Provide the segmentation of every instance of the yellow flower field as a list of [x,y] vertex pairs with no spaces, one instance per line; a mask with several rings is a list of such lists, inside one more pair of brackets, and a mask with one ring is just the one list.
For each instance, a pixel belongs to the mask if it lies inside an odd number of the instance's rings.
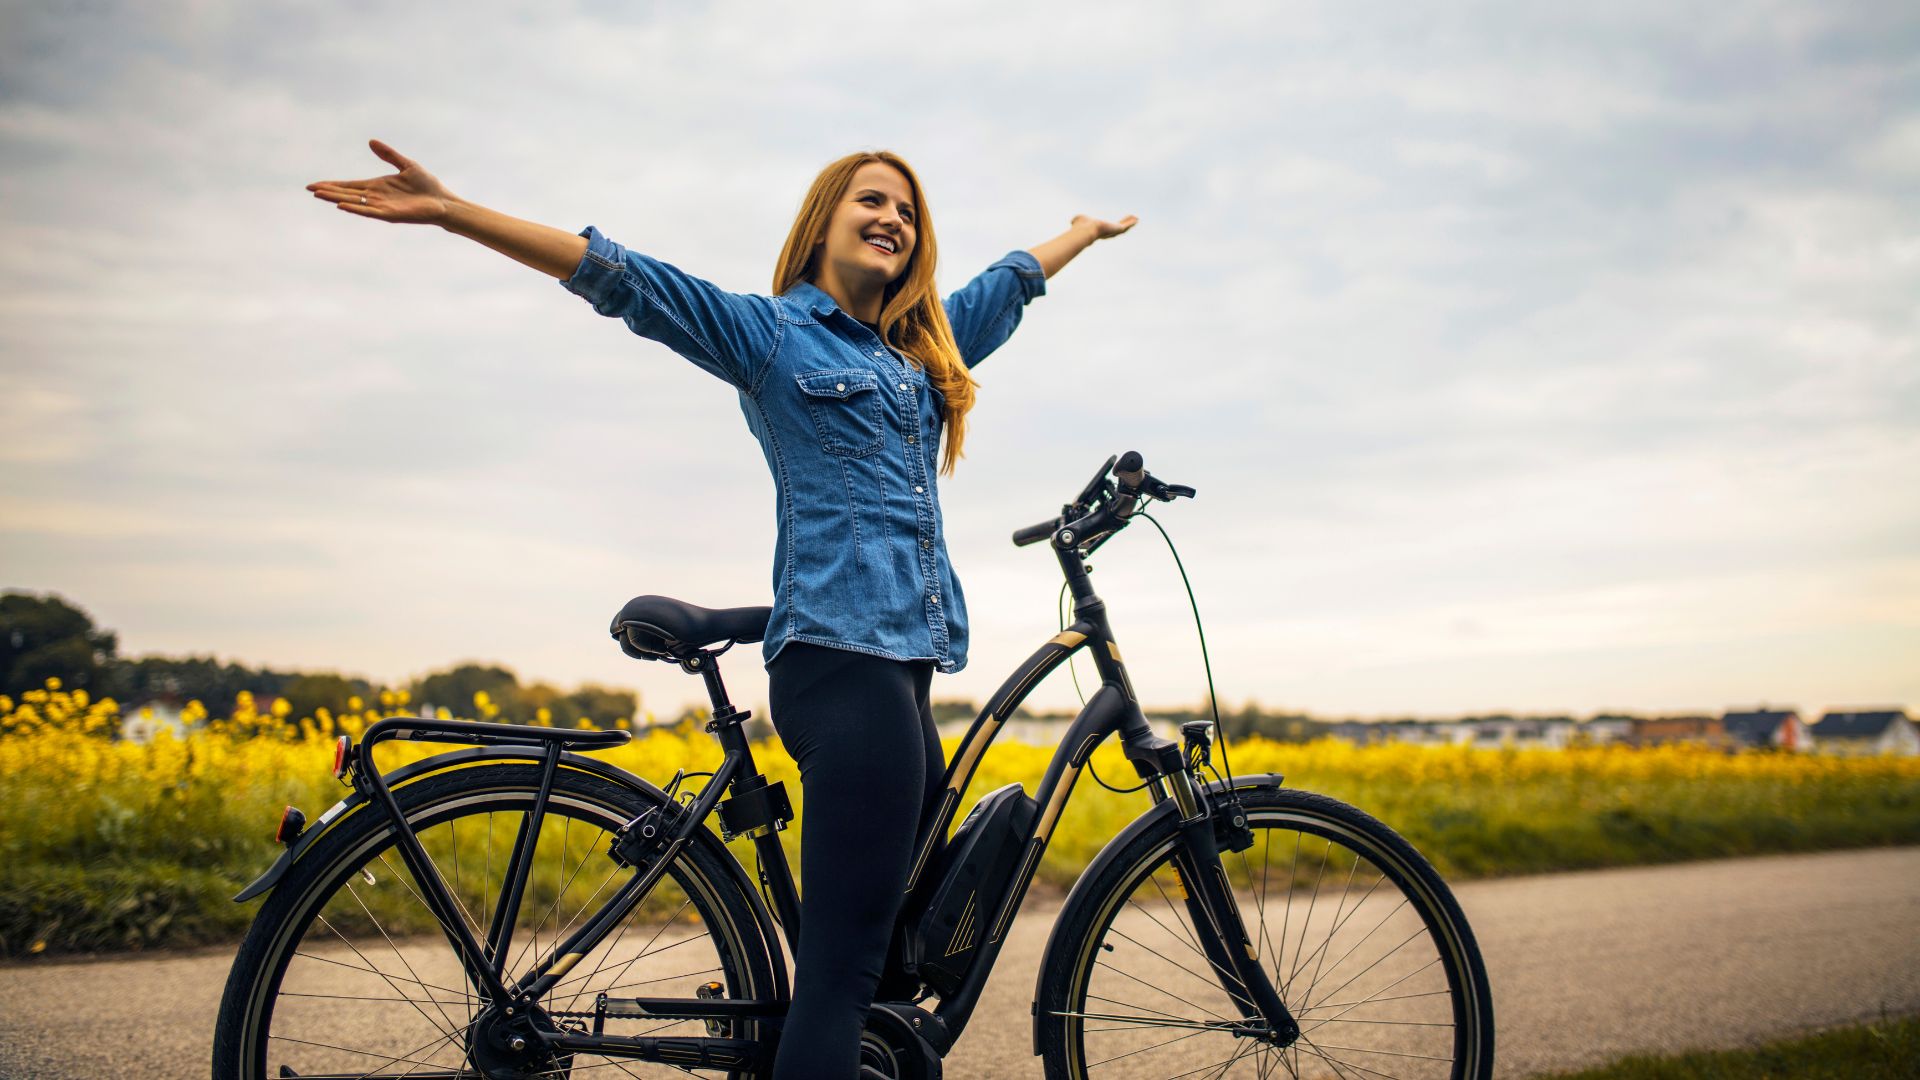
[[[407,703],[391,693],[378,709],[355,698],[342,712],[288,721],[241,697],[231,716],[209,719],[197,703],[186,710],[187,735],[160,729],[147,743],[121,740],[118,705],[53,685],[14,701],[0,696],[0,852],[10,869],[0,887],[0,955],[196,942],[234,937],[253,911],[227,899],[277,856],[271,835],[284,805],[300,806],[311,819],[347,793],[331,774],[333,730],[354,734]],[[1920,842],[1920,760],[1721,752],[1691,748],[1500,751],[1391,745],[1360,748],[1330,740],[1295,745],[1251,738],[1230,747],[1236,773],[1281,772],[1289,786],[1319,791],[1362,807],[1402,832],[1451,878],[1850,846]],[[1064,888],[1110,837],[1149,805],[1146,794],[1114,794],[1083,777],[1046,853],[1039,888]],[[709,734],[686,725],[647,732],[602,758],[659,784],[679,769],[711,770],[721,756]],[[1011,782],[1034,789],[1053,748],[1006,744],[989,750],[968,800]],[[774,740],[756,746],[757,761],[770,778],[784,780],[802,820],[784,836],[794,858],[804,813],[796,767]],[[1094,754],[1095,771],[1118,787],[1135,780],[1116,745]],[[446,747],[406,745],[380,751],[383,770]]]

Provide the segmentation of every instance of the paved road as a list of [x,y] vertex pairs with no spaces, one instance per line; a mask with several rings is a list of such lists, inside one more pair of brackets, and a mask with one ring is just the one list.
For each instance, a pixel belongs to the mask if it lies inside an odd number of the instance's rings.
[[[1920,848],[1899,848],[1541,876],[1468,884],[1457,890],[1488,959],[1499,1022],[1499,1076],[1508,1077],[1603,1062],[1629,1053],[1742,1045],[1791,1031],[1892,1014],[1920,1014]],[[40,1080],[207,1077],[212,1018],[232,954],[223,949],[105,962],[38,963],[0,968],[0,1076]],[[976,1018],[946,1066],[951,1077],[1039,1077],[1039,1061],[1030,1056],[1028,1016],[1039,955],[1057,907],[1039,900],[1024,911]]]

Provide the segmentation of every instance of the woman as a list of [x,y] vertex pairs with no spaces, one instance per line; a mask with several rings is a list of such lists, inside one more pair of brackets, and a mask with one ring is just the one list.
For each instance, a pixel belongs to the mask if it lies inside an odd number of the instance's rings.
[[967,371],[1006,340],[1049,277],[1094,241],[1119,235],[1136,223],[1075,216],[1068,231],[1027,251],[1012,251],[943,302],[934,289],[936,239],[916,177],[904,161],[889,153],[856,153],[828,165],[813,182],[779,257],[772,296],[734,294],[610,241],[591,226],[577,235],[507,216],[458,198],[418,165],[374,139],[371,150],[400,172],[368,180],[315,182],[307,190],[351,214],[385,222],[436,224],[553,276],[592,305],[733,385],[776,483],[778,531],[772,615],[764,641],[772,720],[800,767],[806,812],[801,854],[802,922],[792,1005],[778,1051],[775,1078],[855,1076],[860,1033],[879,982],[918,830],[936,802],[944,762],[928,704],[931,673],[964,667],[967,641],[964,601],[946,555],[935,478],[959,459],[975,387]]

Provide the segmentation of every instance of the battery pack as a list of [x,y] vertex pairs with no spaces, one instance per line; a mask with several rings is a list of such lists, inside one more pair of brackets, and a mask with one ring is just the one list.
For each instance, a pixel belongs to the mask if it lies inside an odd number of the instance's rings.
[[906,970],[944,995],[959,987],[986,937],[988,923],[996,916],[1007,895],[1011,877],[1026,846],[1038,807],[1016,782],[980,798],[954,834],[929,879],[936,883],[907,920],[901,955]]

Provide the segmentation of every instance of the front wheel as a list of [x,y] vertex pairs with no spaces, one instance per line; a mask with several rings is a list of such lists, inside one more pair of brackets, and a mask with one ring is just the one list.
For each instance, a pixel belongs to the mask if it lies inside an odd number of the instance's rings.
[[1283,1048],[1250,1032],[1210,962],[1175,863],[1180,841],[1172,818],[1136,837],[1080,889],[1061,915],[1054,948],[1044,960],[1038,1002],[1040,1047],[1049,1077],[1297,1077],[1486,1080],[1493,1067],[1493,1011],[1485,969],[1471,930],[1452,894],[1426,860],[1390,828],[1356,808],[1318,794],[1281,788],[1240,789],[1253,843],[1239,851],[1220,851],[1256,956],[1302,1029],[1300,1039]]
[[[276,1076],[398,1077],[474,1077],[502,1072],[499,1062],[484,1059],[475,1028],[484,1006],[399,853],[387,815],[368,805],[342,819],[299,860],[264,903],[236,958],[216,1024],[215,1080],[256,1080]],[[595,1017],[599,998],[777,998],[764,943],[729,856],[701,830],[627,919],[566,971],[564,978],[529,1010],[547,1030],[667,1037],[707,1035],[705,1021]],[[635,873],[607,858],[610,835],[659,798],[563,764],[533,843],[532,870],[504,966],[509,984],[584,922]],[[541,784],[539,766],[502,763],[432,773],[395,789],[396,799],[477,939],[484,940],[499,911],[502,883]],[[578,1054],[517,1063],[506,1071],[557,1079],[571,1076],[684,1077],[683,1068],[619,1057]],[[713,1034],[754,1039],[757,1022],[715,1021]]]

